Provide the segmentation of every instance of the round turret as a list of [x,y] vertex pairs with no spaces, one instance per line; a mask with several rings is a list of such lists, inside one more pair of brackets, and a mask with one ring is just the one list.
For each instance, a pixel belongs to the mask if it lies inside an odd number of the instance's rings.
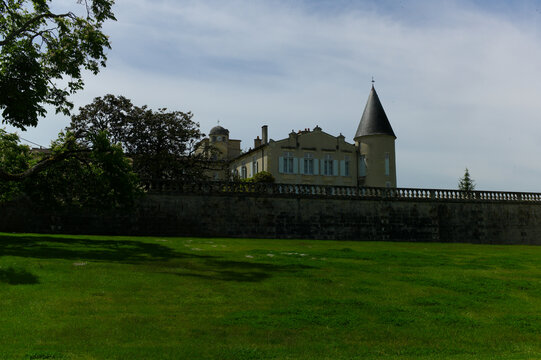
[[217,143],[226,143],[228,142],[229,134],[229,130],[228,130],[221,126],[217,125],[210,130],[209,134],[210,142],[216,146]]
[[385,112],[373,85],[354,139],[359,152],[359,184],[363,186],[378,187],[396,187],[396,173],[395,144],[396,136],[385,113]]
[[226,129],[221,126],[218,125],[218,126],[213,127],[210,131],[209,135],[223,135],[228,136],[229,134],[229,130]]

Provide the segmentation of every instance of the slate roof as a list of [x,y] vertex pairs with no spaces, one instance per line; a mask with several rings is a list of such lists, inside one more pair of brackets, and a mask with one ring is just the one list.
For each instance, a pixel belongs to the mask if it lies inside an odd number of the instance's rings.
[[396,137],[376,92],[376,91],[373,85],[357,130],[354,138],[370,135],[388,135]]

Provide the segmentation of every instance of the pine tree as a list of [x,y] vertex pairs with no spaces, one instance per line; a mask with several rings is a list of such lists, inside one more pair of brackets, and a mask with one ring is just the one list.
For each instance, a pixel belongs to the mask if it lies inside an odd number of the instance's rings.
[[465,172],[463,177],[459,179],[458,188],[459,190],[466,191],[470,192],[475,190],[475,183],[473,179],[470,176],[468,168],[467,169],[466,167]]

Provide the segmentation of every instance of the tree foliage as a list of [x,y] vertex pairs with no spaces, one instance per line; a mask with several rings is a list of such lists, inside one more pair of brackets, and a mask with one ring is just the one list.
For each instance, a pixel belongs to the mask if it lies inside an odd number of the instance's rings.
[[199,124],[192,121],[193,114],[163,109],[154,111],[144,106],[140,107],[134,106],[130,100],[122,96],[106,95],[96,98],[92,103],[80,108],[79,114],[73,116],[69,129],[74,132],[82,133],[104,131],[109,134],[113,142],[120,144],[128,156],[132,159],[134,169],[141,179],[186,181],[203,178],[206,161],[203,155],[195,152],[197,142],[203,135],[199,129]]
[[[0,128],[0,173],[6,173],[13,174],[26,172],[30,166],[31,161],[30,148],[27,146],[19,144],[19,137],[15,134],[8,133],[4,130]],[[20,194],[22,190],[22,185],[20,182],[10,181],[9,179],[0,177],[0,201],[8,200]]]
[[[82,207],[103,209],[130,205],[138,194],[138,180],[120,146],[111,143],[105,132],[88,133],[85,144],[80,144],[73,133],[61,133],[58,139],[53,142],[49,154],[33,154],[27,146],[20,145],[17,135],[0,131],[0,180],[1,200],[5,201],[21,196],[26,196],[36,203],[50,207]],[[44,162],[48,165],[40,167]]]
[[269,172],[265,171],[261,171],[257,173],[251,178],[254,183],[274,183],[275,181],[275,179],[273,175]]
[[458,188],[459,190],[466,191],[470,192],[475,190],[475,184],[474,180],[470,176],[468,168],[467,169],[466,167],[465,172],[463,177],[459,179]]
[[75,4],[80,8],[81,16],[71,11],[53,12],[50,6],[51,0],[0,0],[0,111],[2,111],[2,121],[24,130],[27,126],[37,126],[38,118],[46,113],[44,105],[48,104],[53,106],[57,112],[68,114],[74,105],[68,99],[69,95],[83,88],[82,69],[88,70],[95,74],[105,65],[106,59],[105,49],[110,48],[109,38],[102,32],[103,23],[108,20],[116,20],[112,12],[113,0],[78,0]]

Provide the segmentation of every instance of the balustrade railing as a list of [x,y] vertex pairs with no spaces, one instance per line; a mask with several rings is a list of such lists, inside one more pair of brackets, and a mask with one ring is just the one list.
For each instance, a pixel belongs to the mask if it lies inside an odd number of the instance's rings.
[[200,194],[228,194],[233,193],[262,194],[280,196],[319,197],[354,198],[375,199],[420,200],[478,201],[534,202],[541,202],[541,193],[506,192],[496,191],[466,191],[447,189],[392,188],[361,187],[317,185],[297,184],[278,184],[212,181],[208,182],[184,183],[169,181],[151,181],[143,184],[146,192],[166,192]]

